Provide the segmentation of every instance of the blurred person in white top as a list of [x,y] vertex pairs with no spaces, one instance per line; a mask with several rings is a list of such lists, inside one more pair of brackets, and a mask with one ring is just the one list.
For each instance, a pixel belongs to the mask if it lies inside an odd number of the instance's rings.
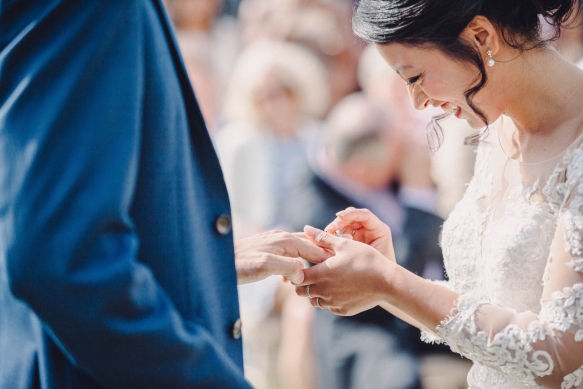
[[244,0],[241,4],[239,15],[241,26],[242,41],[246,43],[267,37],[273,39],[295,43],[311,50],[323,63],[327,72],[327,78],[330,90],[330,107],[334,106],[342,98],[358,90],[357,73],[358,60],[364,46],[362,42],[354,37],[351,27],[351,22],[353,2],[349,0]]
[[[311,137],[320,130],[321,123],[317,118],[322,117],[328,108],[329,94],[325,69],[316,57],[309,51],[297,45],[278,41],[258,41],[249,46],[238,59],[228,88],[224,111],[225,125],[216,132],[215,142],[230,196],[235,236],[239,238],[270,229],[290,230],[289,220],[295,211],[289,204],[289,197],[308,167],[306,159],[306,145]],[[272,312],[275,302],[276,291],[283,285],[280,277],[271,277],[261,282],[242,286],[239,290],[241,314],[246,323],[244,349],[247,377],[256,388],[268,387],[275,366],[270,366],[269,344],[265,344],[268,337],[264,321]],[[287,374],[299,380],[301,388],[309,385],[302,380],[305,374],[288,362],[287,370],[298,374]],[[299,341],[290,347],[289,355],[299,350]],[[293,295],[311,310],[310,305]],[[299,339],[306,336],[293,335]]]

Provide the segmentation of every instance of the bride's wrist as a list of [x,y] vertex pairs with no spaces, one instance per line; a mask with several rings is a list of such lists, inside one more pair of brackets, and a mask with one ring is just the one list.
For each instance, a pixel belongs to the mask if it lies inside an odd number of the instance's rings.
[[381,297],[381,301],[386,304],[395,305],[395,302],[398,300],[399,290],[398,290],[400,282],[398,282],[403,276],[407,276],[402,272],[406,272],[406,270],[393,261],[390,261],[382,274],[382,280],[380,288]]

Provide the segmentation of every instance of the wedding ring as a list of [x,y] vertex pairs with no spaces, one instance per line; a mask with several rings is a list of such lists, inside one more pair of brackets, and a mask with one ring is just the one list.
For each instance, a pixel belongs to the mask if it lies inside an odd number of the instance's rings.
[[320,304],[320,298],[318,298],[320,297],[316,298],[316,302],[317,306],[321,309],[323,309],[323,308]]
[[310,290],[310,285],[308,285],[306,289],[307,295],[310,299],[313,298],[310,293],[309,288]]
[[336,231],[335,229],[335,233],[338,237],[342,237],[342,235],[341,231],[337,229]]

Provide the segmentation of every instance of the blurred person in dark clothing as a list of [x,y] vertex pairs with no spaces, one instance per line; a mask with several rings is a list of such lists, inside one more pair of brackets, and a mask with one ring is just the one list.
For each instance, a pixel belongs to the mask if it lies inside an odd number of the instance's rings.
[[[296,228],[300,229],[306,224],[323,228],[334,218],[336,213],[349,207],[369,208],[391,227],[397,255],[402,265],[419,274],[430,271],[440,277],[442,261],[438,240],[442,220],[434,214],[437,202],[435,190],[429,176],[429,151],[425,149],[426,159],[417,154],[403,154],[404,141],[402,133],[385,110],[373,104],[363,94],[353,94],[342,100],[331,112],[327,122],[327,129],[322,141],[313,145],[308,158],[313,171],[305,186],[296,193],[295,199],[307,211],[297,215]],[[421,343],[417,330],[396,318],[379,306],[354,316],[337,316],[326,310],[317,310],[314,327],[321,389],[377,388],[390,389],[407,389],[420,388],[418,359]],[[406,161],[410,157],[415,161]]]

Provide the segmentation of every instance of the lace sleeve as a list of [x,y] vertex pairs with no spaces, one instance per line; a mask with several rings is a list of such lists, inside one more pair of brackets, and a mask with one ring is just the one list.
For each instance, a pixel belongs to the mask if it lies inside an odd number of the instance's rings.
[[540,313],[518,312],[482,301],[470,293],[460,295],[456,309],[436,329],[436,334],[456,352],[479,363],[500,370],[528,387],[539,385],[546,387],[566,389],[579,387],[583,382],[583,176],[583,163],[581,167],[571,165],[566,183],[561,186],[565,199],[558,210],[558,219],[547,267]]

